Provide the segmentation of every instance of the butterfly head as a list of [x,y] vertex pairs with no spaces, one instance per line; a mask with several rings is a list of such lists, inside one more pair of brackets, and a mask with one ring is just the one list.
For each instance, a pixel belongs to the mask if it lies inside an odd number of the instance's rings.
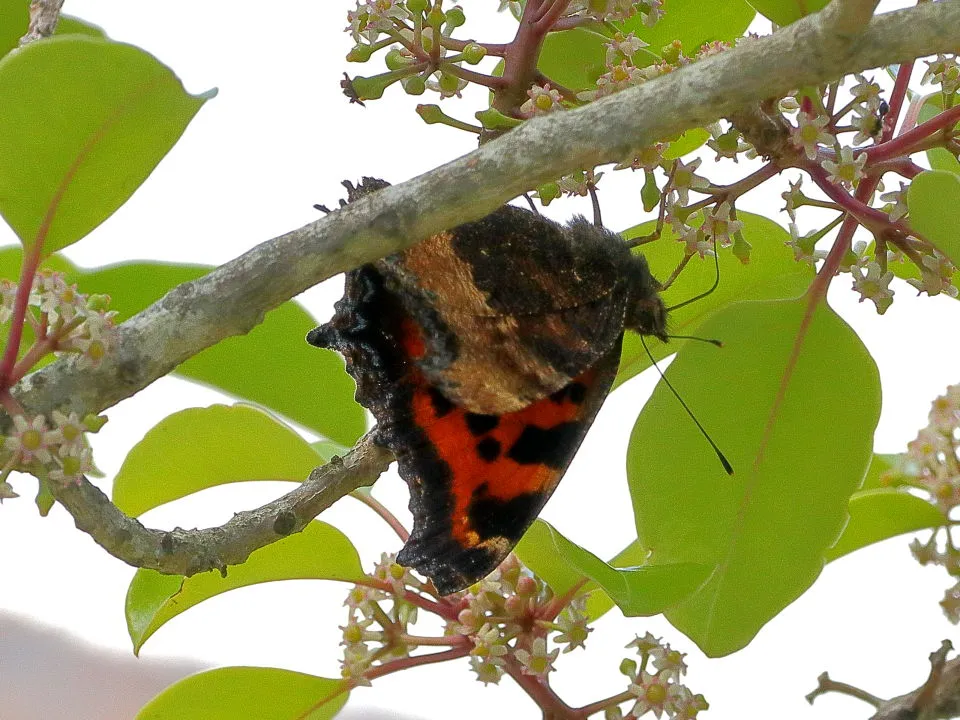
[[667,309],[659,294],[660,285],[650,272],[645,258],[641,255],[632,255],[631,260],[631,268],[630,299],[625,320],[625,327],[641,334],[654,336],[664,342],[668,341],[667,328]]

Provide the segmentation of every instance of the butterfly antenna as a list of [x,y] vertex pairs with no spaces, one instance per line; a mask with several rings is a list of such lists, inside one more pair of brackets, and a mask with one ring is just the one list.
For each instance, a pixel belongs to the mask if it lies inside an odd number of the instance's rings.
[[529,193],[523,193],[523,197],[527,202],[531,210],[534,214],[539,216],[540,213]]
[[668,339],[677,339],[694,340],[708,343],[721,348],[724,346],[722,341],[715,339],[705,338],[697,336],[677,335],[669,334]]
[[730,463],[682,398],[669,381],[657,364],[646,344],[644,337],[640,335],[641,342],[652,364],[657,370],[664,382],[680,403],[684,409],[713,449],[728,475],[733,475],[734,471]]
[[715,279],[713,284],[708,290],[669,308],[666,311],[671,312],[697,301],[709,295],[716,290],[719,284],[720,277],[719,268],[719,261],[718,257],[716,240],[714,237],[713,242],[713,254],[715,261]]
[[596,190],[596,186],[592,183],[587,183],[587,189],[591,199],[593,210],[593,222],[595,227],[601,228],[603,227],[599,200]]

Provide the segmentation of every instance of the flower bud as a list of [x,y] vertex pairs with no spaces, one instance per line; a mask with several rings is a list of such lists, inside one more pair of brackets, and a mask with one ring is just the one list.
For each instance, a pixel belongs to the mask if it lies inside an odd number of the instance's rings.
[[417,96],[421,95],[425,92],[426,86],[425,81],[421,75],[417,75],[402,79],[401,84],[405,92],[410,95]]
[[356,62],[360,63],[367,62],[371,57],[374,52],[372,46],[364,44],[358,44],[351,49],[346,56],[346,60],[349,62]]
[[472,65],[478,64],[486,55],[486,49],[482,46],[476,43],[470,43],[464,47],[463,54],[464,61]]

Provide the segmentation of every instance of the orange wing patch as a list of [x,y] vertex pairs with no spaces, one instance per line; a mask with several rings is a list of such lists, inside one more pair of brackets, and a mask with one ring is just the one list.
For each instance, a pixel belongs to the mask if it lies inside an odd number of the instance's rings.
[[498,416],[470,413],[446,400],[436,389],[423,386],[413,395],[412,404],[414,423],[422,429],[434,447],[438,458],[449,467],[451,476],[452,515],[450,528],[453,539],[467,549],[495,537],[504,537],[515,543],[552,492],[585,433],[583,406],[588,390],[596,380],[596,370],[589,370],[559,392],[516,412]]

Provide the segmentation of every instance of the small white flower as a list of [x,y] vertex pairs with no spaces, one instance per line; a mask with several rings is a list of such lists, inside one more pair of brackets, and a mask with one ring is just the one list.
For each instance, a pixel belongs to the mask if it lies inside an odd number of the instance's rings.
[[44,415],[37,415],[29,421],[22,415],[17,415],[13,417],[14,429],[13,434],[6,437],[5,444],[7,449],[14,453],[19,453],[20,464],[28,464],[35,459],[43,463],[48,463],[52,459],[50,448],[55,444],[56,438],[54,434],[48,430]]
[[648,46],[649,44],[636,37],[631,31],[627,36],[617,33],[606,45],[605,65],[611,66],[615,63],[625,59],[632,63],[632,57],[641,49]]
[[729,247],[733,242],[731,236],[742,230],[743,222],[731,218],[732,207],[728,201],[724,201],[707,215],[703,227],[704,233],[723,247]]
[[877,83],[867,80],[862,74],[855,74],[855,79],[859,82],[850,88],[851,95],[865,105],[869,112],[875,112],[879,107],[881,99],[880,96],[881,88]]
[[709,187],[711,181],[694,173],[699,167],[702,162],[702,158],[698,158],[688,164],[678,161],[672,174],[672,179],[670,185],[670,189],[676,191],[679,197],[681,204],[686,205],[689,201],[689,190],[699,191]]
[[62,484],[79,483],[83,476],[94,471],[92,460],[92,452],[88,447],[58,456],[55,461],[60,465],[49,472],[49,480]]
[[906,200],[906,193],[907,183],[900,181],[900,186],[899,190],[888,192],[880,195],[880,200],[894,205],[888,212],[891,222],[896,222],[903,218],[908,212],[908,208]]
[[562,96],[558,90],[552,88],[548,82],[546,85],[542,86],[534,84],[527,92],[528,100],[523,103],[520,108],[520,113],[529,118],[534,116],[546,114],[556,110],[564,109],[561,103]]
[[874,303],[879,314],[883,314],[892,303],[894,291],[888,287],[893,277],[892,271],[881,272],[881,268],[877,262],[869,261],[864,268],[857,266],[850,267],[854,278],[853,289],[861,294],[860,302],[869,299]]
[[825,158],[822,162],[822,167],[828,174],[828,179],[832,182],[851,188],[856,186],[864,175],[863,171],[867,158],[866,153],[861,152],[854,159],[851,147],[842,147],[840,154],[839,163]]
[[820,145],[832,146],[835,142],[835,136],[823,129],[829,122],[829,117],[822,115],[811,117],[805,113],[801,113],[798,117],[798,126],[792,129],[791,136],[791,143],[798,148],[802,148],[808,159],[813,160],[817,158],[818,149]]
[[530,652],[524,649],[518,649],[514,651],[514,656],[521,665],[523,674],[544,678],[554,669],[553,664],[560,652],[558,648],[547,653],[546,640],[541,637],[534,639]]

